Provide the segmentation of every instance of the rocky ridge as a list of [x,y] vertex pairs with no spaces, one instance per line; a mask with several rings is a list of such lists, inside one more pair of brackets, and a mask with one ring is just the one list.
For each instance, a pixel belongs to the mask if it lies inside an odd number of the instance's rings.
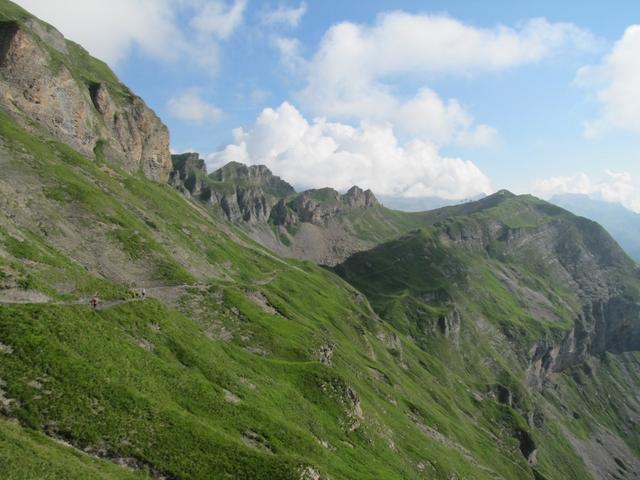
[[64,142],[89,158],[104,159],[120,165],[129,172],[141,171],[149,178],[163,182],[168,179],[171,169],[168,129],[142,100],[121,84],[105,64],[93,58],[78,45],[66,40],[56,29],[23,11],[14,18],[0,17],[0,107],[11,114],[21,126],[33,132],[44,133]]

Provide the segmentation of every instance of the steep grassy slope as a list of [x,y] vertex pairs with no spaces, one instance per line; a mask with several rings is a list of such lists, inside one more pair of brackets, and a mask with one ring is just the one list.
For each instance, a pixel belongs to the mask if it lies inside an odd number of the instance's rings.
[[[547,456],[549,448],[566,450],[568,441],[598,479],[614,474],[622,478],[633,478],[638,473],[639,437],[636,426],[640,410],[635,393],[640,386],[634,354],[610,355],[640,351],[638,316],[639,277],[637,268],[600,226],[537,199],[502,192],[478,202],[425,214],[433,226],[351,257],[336,270],[365,294],[381,317],[412,338],[428,353],[442,348],[441,336],[446,336],[462,354],[462,358],[446,363],[450,370],[458,361],[471,378],[481,378],[486,367],[501,381],[496,398],[513,407],[528,422],[534,443],[540,447],[537,457],[540,472],[551,477]],[[589,459],[605,437],[613,450],[602,449],[594,467]]]
[[[366,247],[395,239],[346,260],[335,272],[309,262],[281,258],[249,238],[250,232],[211,213],[211,206],[127,167],[126,159],[90,158],[34,129],[23,130],[4,110],[0,115],[0,477],[15,479],[51,478],[282,479],[533,479],[638,478],[638,353],[640,342],[638,270],[599,226],[531,197],[514,197],[506,191],[476,202],[420,214],[392,212],[372,203],[370,194],[357,190],[340,197],[328,188],[291,197],[299,215],[322,221],[283,225],[285,235],[305,241],[286,252],[317,259],[316,239],[332,261]],[[79,52],[88,63],[67,65],[81,85],[102,65]],[[22,25],[30,18],[11,3],[0,0],[0,13]],[[102,300],[97,310],[87,304],[94,293]],[[266,212],[260,202],[249,212]],[[253,189],[250,198],[260,199],[262,192]]]
[[[525,415],[535,415],[537,393],[524,394],[517,405],[500,403],[499,384],[526,393],[519,372],[511,367],[516,354],[495,348],[488,337],[467,349],[443,332],[420,338],[391,317],[398,330],[378,318],[360,294],[329,272],[308,263],[280,259],[247,240],[168,187],[121,172],[108,165],[91,163],[60,143],[39,140],[5,121],[2,125],[2,276],[4,301],[58,302],[0,306],[1,377],[4,414],[19,421],[10,435],[32,443],[35,430],[63,440],[90,454],[128,464],[141,474],[163,474],[177,478],[203,478],[209,475],[239,478],[297,478],[315,473],[342,478],[533,478],[533,471],[519,447],[530,434],[539,445],[539,470],[550,478],[586,478],[585,468],[552,420],[532,434]],[[116,303],[94,312],[82,304],[93,291]],[[130,288],[144,286],[158,300],[133,300]],[[68,468],[64,455],[45,456],[57,468]],[[29,465],[20,466],[15,478],[28,478]],[[77,465],[90,478],[93,465]],[[500,308],[512,308],[506,292]],[[21,464],[14,458],[11,472]],[[513,318],[513,328],[524,328]]]
[[[466,478],[531,478],[531,471],[510,431],[521,420],[490,396],[478,404],[469,387],[485,392],[496,381],[492,373],[470,379],[463,370],[448,372],[441,354],[450,351],[445,342],[438,357],[419,349],[376,317],[362,296],[331,273],[308,263],[281,260],[247,240],[168,187],[86,159],[58,142],[37,139],[1,117],[2,161],[0,227],[2,232],[0,329],[3,414],[20,422],[6,430],[4,443],[15,437],[32,448],[52,449],[54,444],[34,445],[34,430],[61,439],[91,454],[129,464],[142,474],[163,473],[174,478],[202,478],[210,475],[237,478],[297,478],[317,471],[332,478],[447,478],[453,474]],[[83,460],[71,467],[58,446],[44,459],[58,469],[75,468],[87,478],[98,467]],[[11,452],[3,464],[17,478],[29,478],[30,465]],[[83,304],[96,290],[102,299],[116,301],[95,312]],[[134,301],[130,288],[143,286],[159,300]]]
[[622,247],[636,262],[640,262],[640,214],[627,209],[620,204],[606,202],[601,200],[595,200],[586,195],[578,194],[564,194],[555,196],[549,201],[568,210],[577,215],[583,216],[599,223],[605,227]]

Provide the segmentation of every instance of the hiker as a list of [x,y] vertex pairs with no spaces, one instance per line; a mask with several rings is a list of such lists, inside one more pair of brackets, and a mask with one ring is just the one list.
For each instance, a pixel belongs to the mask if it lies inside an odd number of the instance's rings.
[[144,300],[146,297],[146,289],[144,288],[142,288],[140,292],[141,298]]
[[93,309],[96,309],[98,304],[98,299],[97,294],[94,294],[91,299],[90,302],[91,305]]

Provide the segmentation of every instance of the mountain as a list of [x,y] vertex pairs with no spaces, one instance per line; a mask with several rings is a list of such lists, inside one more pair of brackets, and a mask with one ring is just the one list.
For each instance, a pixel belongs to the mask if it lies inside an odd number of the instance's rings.
[[473,197],[461,200],[455,200],[436,197],[420,197],[414,198],[410,197],[384,196],[379,196],[380,201],[389,208],[402,211],[411,212],[420,212],[457,204],[467,202],[479,200],[485,196],[484,193]]
[[423,224],[423,214],[403,212],[388,209],[381,205],[371,191],[354,186],[343,195],[331,188],[310,190],[298,193],[285,181],[276,176],[264,165],[247,166],[236,162],[232,162],[209,174],[203,161],[196,152],[172,155],[173,169],[169,182],[179,190],[207,207],[212,213],[232,222],[243,229],[255,241],[284,256],[308,260],[325,265],[335,265],[353,253],[371,248],[382,241],[389,240]]
[[[172,165],[144,163],[135,151],[120,155],[118,131],[99,126],[106,155],[82,148],[73,131],[55,128],[37,106],[29,106],[30,90],[13,74],[15,57],[1,55],[0,80],[21,99],[0,106],[0,477],[10,479],[206,479],[210,478],[323,480],[360,479],[637,479],[640,475],[640,276],[637,267],[600,225],[538,199],[502,191],[477,201],[412,215],[381,208],[373,194],[355,188],[344,194],[327,189],[298,193],[262,167],[231,164],[210,175],[197,155],[167,156]],[[0,0],[0,17],[15,33],[1,37],[0,52],[9,51],[17,38],[25,38],[47,55],[57,32],[8,1]],[[284,231],[297,243],[302,229],[317,233],[321,246],[332,238],[354,242],[353,248],[330,249],[332,268],[308,260],[318,253],[291,249],[282,257],[257,235],[270,229],[274,239]],[[78,89],[97,61],[83,56],[86,67],[67,66]],[[52,118],[65,117],[70,99],[49,105]],[[130,136],[142,139],[149,125],[132,122]],[[53,78],[63,64],[52,63],[40,78]],[[159,126],[150,144],[161,145],[166,132]]]
[[570,211],[575,214],[589,218],[603,225],[630,256],[639,263],[640,259],[640,215],[618,204],[593,199],[586,195],[578,194],[555,195],[550,201]]

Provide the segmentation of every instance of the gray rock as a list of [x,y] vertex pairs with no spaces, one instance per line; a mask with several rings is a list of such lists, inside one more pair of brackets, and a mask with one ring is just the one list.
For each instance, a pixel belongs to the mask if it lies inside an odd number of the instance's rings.
[[118,164],[130,172],[142,171],[149,178],[159,181],[167,181],[171,169],[168,130],[151,109],[138,97],[121,84],[109,84],[113,79],[87,80],[87,70],[76,67],[77,63],[99,63],[77,45],[71,47],[57,30],[35,19],[30,19],[24,24],[13,22],[0,22],[0,106],[7,110],[21,126],[35,133],[44,133],[67,144],[89,158],[102,158]]

